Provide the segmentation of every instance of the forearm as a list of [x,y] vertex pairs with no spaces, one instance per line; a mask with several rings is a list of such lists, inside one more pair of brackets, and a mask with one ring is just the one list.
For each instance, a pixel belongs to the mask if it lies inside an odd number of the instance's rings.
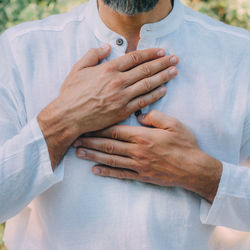
[[220,181],[222,173],[222,163],[214,158],[208,155],[201,151],[202,152],[199,152],[195,158],[194,166],[192,166],[192,169],[194,169],[193,174],[190,178],[188,178],[186,183],[184,185],[185,188],[200,195],[202,197],[211,203],[213,203],[213,201],[216,195]]
[[[5,221],[18,213],[37,196],[58,182],[62,180],[63,174],[63,168],[58,169],[57,173],[53,173],[48,155],[46,143],[44,139],[36,119],[32,119],[17,135],[15,135],[0,146],[0,205],[0,223]],[[0,126],[4,130],[4,126]]]
[[61,104],[63,103],[57,98],[45,108],[41,111],[37,118],[40,127],[44,136],[48,149],[52,167],[53,171],[61,160],[70,146],[79,135],[79,130],[76,123],[70,116],[69,111],[66,106]]

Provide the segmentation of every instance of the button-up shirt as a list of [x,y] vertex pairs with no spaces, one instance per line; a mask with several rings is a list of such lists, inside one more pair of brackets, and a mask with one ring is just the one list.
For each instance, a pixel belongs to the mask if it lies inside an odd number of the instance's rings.
[[[36,117],[42,109],[58,96],[61,87],[72,66],[91,48],[101,47],[105,42],[111,44],[113,50],[106,61],[126,54],[127,40],[105,26],[99,15],[96,0],[92,0],[68,13],[49,17],[44,20],[21,24],[6,31],[0,38],[0,222],[6,221],[5,242],[9,250],[66,250],[70,249],[79,250],[186,250],[227,249],[248,250],[250,246],[250,201],[250,170],[247,166],[250,150],[250,33],[240,28],[231,27],[198,13],[182,4],[179,0],[175,0],[172,12],[160,22],[142,25],[138,50],[155,47],[164,48],[168,54],[176,54],[180,59],[178,76],[166,84],[168,91],[166,96],[142,110],[143,114],[153,110],[158,110],[178,119],[193,131],[202,150],[223,163],[223,170],[217,194],[213,203],[209,203],[196,194],[178,187],[164,187],[128,180],[121,180],[92,175],[91,170],[94,162],[78,159],[75,154],[75,150],[71,147],[56,170],[52,171],[47,146]],[[140,127],[134,114],[121,123]]]

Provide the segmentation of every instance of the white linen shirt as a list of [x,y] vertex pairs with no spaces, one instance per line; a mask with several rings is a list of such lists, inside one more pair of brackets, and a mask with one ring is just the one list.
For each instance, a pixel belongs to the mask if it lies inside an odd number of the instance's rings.
[[[162,47],[170,54],[177,54],[180,60],[178,77],[166,84],[168,91],[166,96],[143,110],[144,113],[155,109],[177,118],[193,131],[203,151],[223,162],[223,171],[217,195],[212,205],[194,193],[177,187],[164,187],[127,180],[121,180],[96,176],[90,172],[94,162],[78,159],[75,154],[75,149],[70,148],[63,160],[54,173],[51,168],[47,146],[36,118],[39,112],[58,95],[64,80],[75,63],[91,48],[99,47],[106,43],[111,43],[112,51],[107,61],[125,54],[127,43],[125,39],[107,28],[99,17],[96,0],[91,1],[74,9],[71,13],[52,16],[43,20],[21,24],[6,31],[0,38],[0,223],[8,220],[5,233],[5,240],[8,250],[131,250],[196,250],[217,249],[228,250],[248,250],[250,246],[250,209],[250,169],[246,166],[250,151],[250,35],[246,30],[228,26],[196,12],[183,5],[179,0],[175,0],[174,8],[169,16],[159,22],[144,25],[141,30],[138,50],[153,47]],[[140,126],[135,115],[131,115],[123,124]],[[125,42],[120,46],[115,43],[120,37]]]

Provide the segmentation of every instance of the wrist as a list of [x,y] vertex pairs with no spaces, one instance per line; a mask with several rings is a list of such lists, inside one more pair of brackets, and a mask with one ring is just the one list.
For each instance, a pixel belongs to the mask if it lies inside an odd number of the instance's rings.
[[197,153],[196,161],[194,165],[194,173],[191,179],[191,185],[189,186],[189,190],[194,192],[198,194],[211,203],[212,203],[217,193],[222,173],[222,169],[223,167],[221,162],[214,158],[208,155],[202,151],[201,151]]
[[78,130],[76,126],[69,120],[67,118],[66,110],[62,108],[62,106],[59,100],[55,98],[55,100],[42,110],[38,116],[37,115],[37,120],[46,141],[50,157],[51,163],[53,170],[57,166],[69,147],[78,136]]

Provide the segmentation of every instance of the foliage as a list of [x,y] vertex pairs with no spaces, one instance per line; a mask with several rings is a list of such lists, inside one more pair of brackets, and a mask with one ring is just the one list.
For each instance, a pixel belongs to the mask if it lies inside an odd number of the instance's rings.
[[[7,28],[22,22],[30,20],[41,19],[49,15],[68,11],[74,7],[86,1],[87,0],[69,0],[71,1],[63,0],[0,0],[0,32]],[[181,0],[186,4],[191,7],[197,10],[210,16],[232,25],[239,26],[244,28],[250,30],[250,1],[248,0]],[[5,250],[2,239],[4,226],[3,223],[0,227],[0,250]]]
[[0,0],[0,32],[7,28],[22,22],[27,21],[45,18],[46,16],[63,12],[65,12],[82,3],[87,0],[79,1],[81,0],[69,0],[71,1],[63,0]]
[[[71,1],[63,0],[0,0],[0,32],[7,28],[22,22],[29,20],[41,19],[49,15],[67,11],[71,9],[75,6],[81,4],[87,0],[69,0]],[[250,30],[250,0],[233,0],[235,1],[227,0],[181,0],[185,3],[193,8],[213,17],[232,25],[239,26]]]
[[4,224],[0,224],[0,250],[5,250],[2,238],[3,238]]
[[203,13],[212,17],[220,20],[231,25],[243,27],[244,28],[250,30],[250,1],[248,0],[233,0],[235,1],[229,0],[183,0],[184,4],[185,3],[191,7]]

